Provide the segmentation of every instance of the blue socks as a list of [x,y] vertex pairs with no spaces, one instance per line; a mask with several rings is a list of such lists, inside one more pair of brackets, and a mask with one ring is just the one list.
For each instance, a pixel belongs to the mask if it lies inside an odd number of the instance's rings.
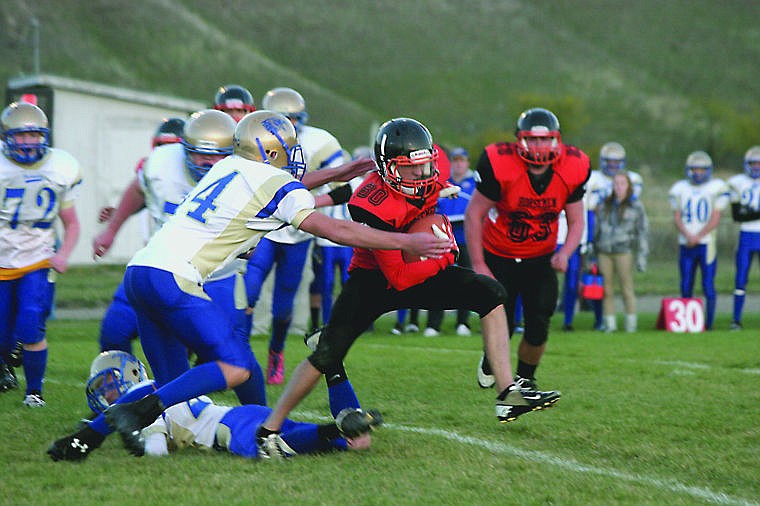
[[41,392],[43,380],[47,362],[48,349],[36,351],[23,350],[23,366],[27,385],[26,390],[26,394],[36,391]]
[[156,393],[164,406],[168,407],[211,392],[226,390],[227,384],[221,369],[216,362],[208,362],[195,367],[186,372],[174,380],[166,384],[157,390]]

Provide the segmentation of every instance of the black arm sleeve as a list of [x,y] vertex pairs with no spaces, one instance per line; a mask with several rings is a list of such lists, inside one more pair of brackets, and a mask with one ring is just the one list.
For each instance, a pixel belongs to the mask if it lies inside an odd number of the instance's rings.
[[350,198],[352,194],[352,190],[350,184],[344,184],[330,191],[327,195],[330,196],[335,206],[346,203]]
[[752,221],[760,219],[760,211],[753,210],[747,206],[743,206],[738,203],[732,203],[731,207],[732,213],[732,217],[735,222],[745,222]]

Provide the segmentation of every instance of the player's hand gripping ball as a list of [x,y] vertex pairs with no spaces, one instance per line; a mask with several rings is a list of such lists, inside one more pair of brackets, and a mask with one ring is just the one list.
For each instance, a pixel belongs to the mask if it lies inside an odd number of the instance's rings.
[[[411,233],[426,232],[435,235],[440,238],[452,240],[453,245],[452,250],[457,257],[458,250],[454,236],[452,226],[447,216],[440,214],[432,214],[415,220],[407,230],[407,233]],[[427,258],[412,255],[406,251],[402,251],[402,256],[405,262],[409,263],[426,260]]]

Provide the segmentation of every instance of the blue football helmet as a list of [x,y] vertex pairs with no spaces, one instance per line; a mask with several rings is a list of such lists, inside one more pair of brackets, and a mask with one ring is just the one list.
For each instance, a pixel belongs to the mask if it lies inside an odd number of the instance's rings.
[[[47,153],[50,147],[50,134],[47,117],[43,111],[35,105],[24,102],[14,102],[7,106],[0,116],[0,126],[2,130],[3,142],[3,154],[18,163],[25,164],[33,164],[42,159]],[[37,133],[41,137],[38,143],[17,142],[16,135],[28,132]]]
[[744,169],[746,174],[751,178],[756,179],[760,178],[760,145],[751,147],[745,154],[744,159]]
[[687,157],[686,164],[686,176],[693,184],[700,185],[706,182],[711,178],[713,167],[713,162],[710,156],[705,151],[694,151]]
[[90,375],[86,385],[86,393],[89,406],[94,412],[102,413],[114,402],[128,391],[131,387],[149,379],[145,368],[141,361],[134,356],[124,351],[113,350],[100,353],[91,363]]

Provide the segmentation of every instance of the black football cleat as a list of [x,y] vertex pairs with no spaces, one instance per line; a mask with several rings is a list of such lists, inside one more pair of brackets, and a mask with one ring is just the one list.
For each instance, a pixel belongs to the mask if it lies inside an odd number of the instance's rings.
[[383,418],[379,411],[375,410],[370,410],[364,411],[360,409],[352,408],[345,408],[340,412],[336,418],[336,425],[344,437],[349,438],[354,438],[370,432],[383,424]]
[[145,442],[141,433],[142,429],[155,421],[166,408],[156,394],[150,394],[134,402],[112,404],[105,412],[106,421],[115,431],[119,433],[125,446],[130,453],[136,456],[143,456],[145,451],[144,446]]

